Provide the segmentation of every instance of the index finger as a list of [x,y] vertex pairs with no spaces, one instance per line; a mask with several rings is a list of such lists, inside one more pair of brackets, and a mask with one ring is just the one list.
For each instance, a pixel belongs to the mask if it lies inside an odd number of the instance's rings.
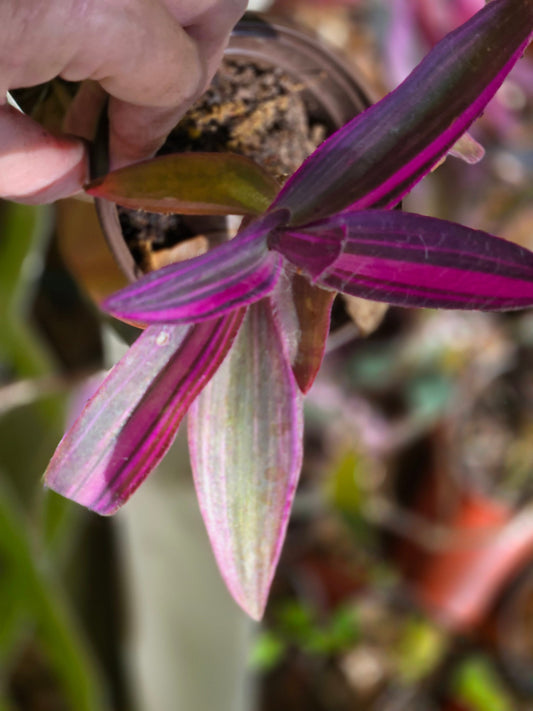
[[[162,144],[168,134],[188,109],[207,87],[219,64],[231,30],[244,10],[243,0],[217,0],[214,4],[199,15],[191,16],[191,23],[184,28],[177,22],[162,39],[158,51],[147,58],[146,54],[140,53],[143,67],[136,71],[124,72],[124,66],[121,61],[117,74],[99,82],[111,95],[108,109],[110,137],[110,158],[112,167],[116,167],[152,156]],[[149,72],[148,82],[139,72]]]

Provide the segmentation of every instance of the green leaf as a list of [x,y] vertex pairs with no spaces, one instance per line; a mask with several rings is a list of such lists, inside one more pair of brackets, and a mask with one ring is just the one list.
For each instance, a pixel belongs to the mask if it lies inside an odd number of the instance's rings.
[[510,711],[515,708],[512,698],[506,692],[493,669],[486,659],[480,656],[470,658],[463,663],[456,672],[453,684],[454,690],[458,700],[465,704],[474,711]]
[[[61,590],[48,569],[43,564],[41,557],[36,554],[27,530],[27,522],[19,510],[18,503],[5,484],[0,478],[0,560],[2,576],[2,586],[0,586],[1,610],[9,609],[13,624],[19,619],[32,619],[37,637],[60,681],[72,708],[78,711],[94,711],[98,709],[104,711],[108,708],[99,674],[89,651],[71,615]],[[17,637],[13,628],[9,637],[4,636],[1,641],[5,644]],[[16,590],[16,604],[7,597]],[[8,650],[4,646],[4,656]]]
[[442,660],[444,654],[447,650],[447,640],[442,630],[421,618],[413,617],[408,619],[401,632],[401,636],[398,647],[395,651],[396,659],[396,666],[403,681],[409,684],[420,682],[433,671]]
[[0,354],[8,359],[19,376],[34,376],[49,373],[51,369],[51,361],[42,344],[25,319],[36,287],[44,252],[51,227],[51,213],[49,207],[20,205],[13,203],[2,202],[0,216],[1,233],[0,248],[0,323],[2,323],[2,335],[0,341]]
[[276,634],[269,630],[263,630],[256,638],[253,643],[249,660],[249,664],[252,669],[264,672],[275,668],[281,660],[286,650],[286,643]]
[[233,153],[182,153],[166,155],[121,168],[91,182],[86,189],[90,195],[111,200],[125,207],[163,213],[202,214],[225,215],[229,214],[258,215],[267,209],[277,194],[279,187],[276,181],[251,159]]

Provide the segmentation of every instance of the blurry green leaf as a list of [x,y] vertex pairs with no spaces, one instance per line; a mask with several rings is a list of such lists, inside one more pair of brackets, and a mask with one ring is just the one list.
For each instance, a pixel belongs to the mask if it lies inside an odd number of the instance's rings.
[[[54,559],[59,560],[67,555],[72,548],[73,540],[78,532],[84,516],[86,512],[80,507],[49,489],[42,487],[43,502],[41,517],[41,525],[43,542],[47,549],[54,552]],[[41,486],[41,480],[38,485]]]
[[8,700],[3,698],[0,695],[0,711],[15,711],[14,707],[11,704]]
[[24,305],[30,300],[32,287],[41,268],[44,243],[50,230],[51,211],[49,207],[41,206],[29,206],[8,202],[0,202],[0,221],[2,236],[0,243],[0,314],[4,318],[9,311]]
[[21,637],[23,626],[27,617],[24,607],[24,601],[21,597],[21,591],[18,577],[14,575],[12,569],[7,570],[4,556],[0,556],[0,618],[3,622],[0,626],[0,669],[6,669],[14,648],[16,647]]
[[[368,508],[373,490],[367,484],[371,480],[375,465],[359,451],[354,449],[349,450],[340,452],[339,458],[334,460],[328,468],[326,481],[325,492],[327,499],[343,516],[349,524],[360,543],[370,545],[375,538],[376,532],[368,516]],[[366,482],[366,487],[362,482]]]
[[164,213],[201,214],[225,215],[230,214],[256,215],[266,211],[280,188],[275,180],[251,159],[233,153],[180,153],[161,156],[154,159],[118,169],[90,183],[86,190],[90,195],[107,199],[126,207]]
[[334,611],[329,628],[329,634],[332,647],[332,651],[345,649],[354,644],[359,637],[360,632],[358,616],[356,607],[351,606],[342,606]]
[[379,345],[369,345],[365,349],[361,357],[355,358],[349,365],[349,373],[355,385],[362,385],[366,388],[374,388],[381,390],[389,385],[394,378],[397,372],[397,352],[389,347],[384,348]]
[[0,442],[1,464],[4,475],[12,482],[17,493],[25,503],[35,504],[35,496],[41,486],[40,478],[63,432],[63,414],[60,400],[51,401],[47,398],[25,406],[10,410],[0,418]]
[[512,699],[506,692],[489,662],[481,657],[473,657],[464,662],[457,670],[453,683],[454,692],[458,700],[466,705],[474,711],[514,711],[515,705]]
[[290,601],[281,606],[277,612],[275,629],[280,638],[307,653],[326,656],[344,651],[354,645],[359,636],[359,628],[356,611],[353,607],[340,607],[332,612],[329,617],[321,617],[305,604],[299,601]]
[[411,618],[402,631],[402,635],[397,652],[397,666],[399,673],[406,682],[413,683],[421,679],[432,671],[441,659],[445,648],[445,638],[443,633],[423,619]]
[[[41,273],[54,213],[50,206],[29,206],[0,201],[0,320],[2,327],[0,334],[0,359],[18,378],[38,379],[51,373],[54,365],[37,332],[33,328],[28,316]],[[34,402],[7,411],[0,420],[0,450],[2,454],[2,465],[26,500],[33,499],[36,484],[58,440],[62,434],[65,414],[65,398],[63,394],[52,395],[44,392],[42,398],[36,385]]]
[[359,630],[355,610],[342,607],[333,612],[331,618],[323,622],[320,626],[316,626],[312,629],[304,646],[305,651],[326,656],[336,654],[345,651],[353,646],[357,640],[359,635]]
[[288,601],[279,608],[276,615],[277,625],[280,631],[287,640],[294,643],[304,643],[308,638],[313,628],[314,623],[313,614],[309,607],[298,601]]
[[[31,618],[38,638],[49,660],[62,684],[73,709],[77,711],[104,711],[107,707],[100,678],[90,654],[72,618],[61,591],[53,579],[49,571],[44,568],[42,561],[35,557],[32,544],[28,536],[26,520],[18,510],[18,504],[0,478],[0,564],[2,568],[2,580],[6,585],[0,585],[0,595],[8,595],[16,589],[16,597],[20,607],[18,612]],[[10,601],[6,600],[6,607],[10,607]]]
[[52,212],[50,208],[45,206],[27,206],[2,201],[0,216],[0,321],[2,328],[0,339],[0,355],[9,360],[20,377],[40,375],[50,372],[51,361],[41,342],[26,322],[27,311],[33,297],[43,262],[47,239],[50,233]]
[[419,377],[409,384],[407,394],[411,409],[413,409],[418,417],[422,418],[432,419],[440,415],[448,404],[453,393],[453,389],[449,378],[442,374],[436,373],[432,373],[427,375]]
[[[28,319],[28,313],[37,285],[51,228],[53,212],[49,206],[29,206],[0,201],[0,321],[2,328],[0,335],[0,361],[4,360],[9,368],[19,377],[36,377],[48,374],[54,369],[52,359]],[[36,412],[47,427],[60,429],[64,418],[62,400],[51,397],[37,401]],[[37,441],[37,433],[33,433],[33,441]]]
[[360,514],[364,496],[359,483],[360,479],[359,474],[361,467],[360,459],[358,455],[354,450],[350,450],[342,455],[332,470],[331,474],[327,481],[328,497],[334,506],[341,511],[347,513]]
[[263,671],[267,671],[272,669],[281,661],[286,649],[286,645],[276,633],[266,630],[258,635],[254,641],[251,651],[249,662],[252,669]]

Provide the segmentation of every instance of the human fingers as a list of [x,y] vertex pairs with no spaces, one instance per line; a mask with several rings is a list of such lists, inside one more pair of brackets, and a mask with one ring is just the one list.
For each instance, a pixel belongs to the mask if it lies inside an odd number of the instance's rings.
[[52,134],[30,118],[7,104],[0,105],[0,197],[19,202],[34,204],[49,202],[68,196],[80,190],[88,175],[88,165],[87,154],[84,142],[71,136]]
[[[120,94],[108,87],[112,96],[109,103],[110,157],[112,166],[117,167],[149,157],[161,146],[168,134],[191,105],[207,87],[219,64],[231,30],[245,9],[245,2],[241,0],[197,0],[195,4],[188,0],[181,1],[167,0],[166,5],[179,27],[175,43],[165,62],[157,65],[162,73],[158,75],[154,69],[150,90],[140,95],[138,82],[128,90],[127,83],[133,75],[122,77]],[[171,86],[170,90],[163,91],[160,96],[154,97],[152,89]],[[125,101],[126,93],[130,98]],[[181,11],[173,12],[177,7]]]
[[[0,55],[0,82],[6,88],[29,85],[50,79],[58,74],[67,80],[78,81],[87,78],[97,81],[111,96],[109,104],[111,161],[118,165],[148,157],[155,152],[173,126],[205,87],[215,69],[230,29],[242,11],[241,0],[161,0],[157,3],[140,0],[93,1],[71,0],[67,6],[54,2],[43,4],[27,1],[27,5],[37,16],[32,24],[33,40],[28,43],[14,28],[16,18],[25,17],[25,4],[17,5],[17,14],[7,12],[11,30],[5,36]],[[0,113],[1,154],[4,180],[0,187],[0,195],[33,202],[50,200],[78,190],[85,177],[87,164],[83,143],[67,137],[52,136],[26,118],[3,106]],[[67,123],[68,129],[81,136],[87,137],[98,111],[83,91],[82,98],[76,102]],[[13,3],[7,0],[7,5],[0,5],[0,17]],[[171,11],[176,4],[184,13],[181,18]],[[8,61],[16,48],[17,64]]]

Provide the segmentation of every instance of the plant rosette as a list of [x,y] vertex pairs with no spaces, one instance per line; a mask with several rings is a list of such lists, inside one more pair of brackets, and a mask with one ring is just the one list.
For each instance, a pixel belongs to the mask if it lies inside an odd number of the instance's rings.
[[238,235],[195,257],[151,271],[105,301],[102,309],[123,320],[147,326],[122,360],[113,368],[58,447],[45,476],[48,487],[102,514],[112,514],[128,499],[166,453],[187,410],[191,460],[200,506],[219,568],[234,598],[254,619],[262,616],[283,541],[302,463],[303,394],[312,386],[323,356],[333,298],[337,292],[408,307],[502,310],[530,307],[533,303],[533,254],[520,246],[462,225],[393,209],[407,192],[445,157],[483,110],[529,43],[533,29],[533,0],[493,0],[467,22],[444,38],[393,93],[349,120],[314,151],[280,188],[275,178],[251,159],[232,153],[178,153],[111,172],[87,186],[90,194],[130,208],[195,215],[244,215]]

